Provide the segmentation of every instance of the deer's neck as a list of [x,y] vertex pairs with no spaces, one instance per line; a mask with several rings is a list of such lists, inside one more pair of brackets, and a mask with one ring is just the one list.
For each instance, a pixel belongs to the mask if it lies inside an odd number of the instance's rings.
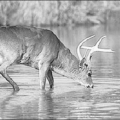
[[73,55],[72,54],[70,51],[70,50],[63,46],[60,46],[60,48],[57,59],[53,61],[52,66],[53,70],[57,73],[63,75],[67,77],[72,78],[74,79],[79,73],[80,72],[79,69],[79,60]]

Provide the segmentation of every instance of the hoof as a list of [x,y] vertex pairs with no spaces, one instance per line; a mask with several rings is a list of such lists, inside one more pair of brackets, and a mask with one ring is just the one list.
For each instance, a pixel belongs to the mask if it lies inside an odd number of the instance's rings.
[[13,88],[15,92],[16,92],[20,90],[18,86]]

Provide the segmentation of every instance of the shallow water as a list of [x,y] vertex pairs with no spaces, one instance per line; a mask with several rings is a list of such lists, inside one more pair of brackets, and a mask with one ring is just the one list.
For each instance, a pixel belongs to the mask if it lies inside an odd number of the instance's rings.
[[[67,28],[63,27],[57,28],[50,28],[61,40],[68,48],[70,48],[71,52],[77,57],[76,48],[79,42],[85,38],[91,35],[95,34],[97,36],[84,44],[88,46],[93,46],[101,36],[106,35],[107,37],[101,43],[99,47],[102,48],[110,48],[116,52],[112,53],[102,53],[98,52],[93,54],[92,63],[93,77],[93,81],[95,85],[94,89],[82,87],[72,80],[54,73],[55,84],[54,89],[50,90],[49,88],[48,81],[46,84],[46,90],[43,91],[39,90],[39,84],[38,71],[32,68],[21,65],[12,66],[8,69],[8,73],[19,86],[21,91],[14,93],[12,88],[3,77],[0,76],[0,118],[5,119],[9,118],[10,119],[41,119],[51,118],[58,119],[62,118],[71,119],[75,118],[78,119],[107,119],[120,118],[120,52],[120,37],[119,33],[120,29],[119,27],[103,26],[97,26],[95,27],[83,27]],[[84,55],[85,50],[82,50],[82,54]]]

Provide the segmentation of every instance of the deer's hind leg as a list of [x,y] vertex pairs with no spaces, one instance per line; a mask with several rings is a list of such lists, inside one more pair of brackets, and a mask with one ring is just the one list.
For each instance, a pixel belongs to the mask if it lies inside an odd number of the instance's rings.
[[7,74],[6,70],[9,65],[10,67],[10,65],[9,61],[7,61],[3,62],[0,66],[0,73],[12,86],[15,91],[19,91],[19,87],[18,86],[12,79],[13,78],[9,78],[11,77]]
[[0,73],[12,86],[14,90],[15,91],[19,91],[19,87],[18,86],[7,73],[6,70],[6,69],[0,72]]
[[50,88],[53,88],[54,84],[54,79],[52,73],[52,72],[49,68],[47,75],[48,83],[49,81]]

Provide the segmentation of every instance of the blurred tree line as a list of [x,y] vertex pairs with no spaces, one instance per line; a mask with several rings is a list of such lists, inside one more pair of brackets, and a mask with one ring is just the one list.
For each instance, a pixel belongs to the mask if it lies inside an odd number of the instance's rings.
[[97,1],[81,1],[76,0],[72,1],[0,1],[0,24],[3,25],[29,25],[33,26],[48,25],[74,25],[90,23],[91,24],[99,24],[104,23],[108,20],[111,13],[111,11],[119,11],[120,7],[120,1]]

